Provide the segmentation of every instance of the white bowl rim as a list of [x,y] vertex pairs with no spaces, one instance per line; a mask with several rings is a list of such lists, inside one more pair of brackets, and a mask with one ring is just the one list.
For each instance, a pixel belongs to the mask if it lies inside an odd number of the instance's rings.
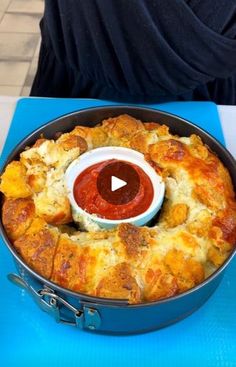
[[[144,154],[130,148],[114,146],[106,146],[92,149],[85,153],[84,153],[72,162],[68,167],[65,175],[67,187],[69,191],[69,199],[73,208],[77,213],[85,215],[92,220],[98,223],[112,225],[117,225],[123,223],[133,223],[139,221],[139,220],[149,216],[152,212],[159,211],[161,205],[163,201],[165,192],[165,185],[162,178],[145,159]],[[117,159],[138,165],[149,177],[152,183],[154,193],[152,202],[146,211],[136,216],[124,219],[119,219],[117,220],[102,218],[94,214],[92,214],[81,208],[77,203],[74,197],[73,192],[74,183],[79,174],[92,165],[110,159]],[[81,168],[81,161],[87,161],[87,164],[83,168],[78,170],[77,174],[73,178],[70,185],[68,185],[72,169],[78,166]],[[122,158],[110,157],[108,159],[109,154],[115,154],[115,156],[124,154],[128,156]],[[100,153],[104,153],[104,157],[101,159],[96,156]],[[92,156],[95,155],[95,160],[90,161]]]

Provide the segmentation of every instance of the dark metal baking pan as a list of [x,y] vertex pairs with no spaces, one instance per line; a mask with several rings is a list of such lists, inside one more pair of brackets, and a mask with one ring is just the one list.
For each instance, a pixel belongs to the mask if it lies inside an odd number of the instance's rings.
[[[158,301],[134,305],[130,305],[124,300],[105,299],[74,292],[61,287],[39,275],[26,264],[15,250],[4,229],[2,222],[0,220],[0,232],[15,261],[18,274],[9,274],[8,276],[11,281],[27,290],[41,309],[53,316],[57,322],[68,323],[81,329],[96,332],[116,334],[126,334],[150,331],[166,326],[184,318],[200,307],[213,293],[221,281],[225,270],[235,254],[236,249],[217,271],[199,285],[182,294]],[[8,163],[17,158],[24,148],[33,144],[42,134],[47,138],[54,138],[57,132],[66,132],[71,130],[77,125],[94,126],[104,119],[126,113],[143,121],[150,121],[168,125],[173,133],[182,136],[187,136],[193,133],[199,135],[202,139],[219,158],[228,169],[232,179],[235,191],[236,191],[236,162],[230,153],[213,137],[204,130],[177,116],[167,113],[152,109],[132,106],[110,106],[85,109],[60,117],[44,125],[30,134],[11,152],[2,169],[2,172]],[[1,206],[3,199],[3,195],[1,195]]]

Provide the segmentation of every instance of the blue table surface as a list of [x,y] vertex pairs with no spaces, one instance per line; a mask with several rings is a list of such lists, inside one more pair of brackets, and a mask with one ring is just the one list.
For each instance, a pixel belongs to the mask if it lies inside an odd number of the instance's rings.
[[[6,367],[17,366],[21,367],[45,365],[56,366],[121,366],[193,366],[220,366],[231,367],[236,366],[236,258],[232,261],[226,272],[223,280],[218,289],[205,305],[189,317],[169,327],[150,333],[133,336],[112,336],[96,335],[78,330],[72,327],[57,324],[46,314],[40,311],[25,291],[15,287],[5,278],[7,274],[15,271],[13,261],[6,247],[0,238],[0,287],[2,295],[0,305],[0,333],[1,366]],[[1,165],[13,147],[30,132],[39,126],[56,117],[69,112],[94,106],[112,104],[107,101],[91,100],[23,99],[18,103],[5,146],[0,161]],[[179,115],[206,129],[219,140],[224,143],[223,135],[216,106],[211,103],[180,102],[149,106]]]

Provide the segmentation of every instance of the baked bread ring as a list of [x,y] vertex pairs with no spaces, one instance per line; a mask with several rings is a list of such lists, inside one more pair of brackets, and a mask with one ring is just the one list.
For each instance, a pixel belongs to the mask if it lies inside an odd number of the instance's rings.
[[[0,190],[5,196],[2,212],[3,225],[11,241],[26,263],[39,274],[65,288],[94,296],[117,299],[126,299],[130,303],[148,302],[166,298],[184,292],[200,283],[215,271],[228,257],[236,244],[236,203],[234,190],[228,170],[217,157],[201,140],[199,136],[181,137],[171,134],[167,126],[152,122],[142,122],[128,115],[121,115],[104,121],[94,128],[79,126],[53,140],[42,137],[36,141],[34,145],[21,153],[19,161],[10,162],[1,177]],[[164,204],[153,227],[137,227],[125,222],[112,230],[101,229],[88,222],[75,225],[65,183],[65,172],[70,163],[86,151],[103,146],[122,146],[142,152],[147,160],[163,178],[166,188]]]

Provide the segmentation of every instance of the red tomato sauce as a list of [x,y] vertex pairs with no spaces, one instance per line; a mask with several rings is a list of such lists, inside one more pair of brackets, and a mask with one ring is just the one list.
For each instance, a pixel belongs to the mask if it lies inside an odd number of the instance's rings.
[[[139,167],[132,163],[112,159],[92,165],[79,174],[74,183],[74,196],[75,200],[79,206],[81,208],[90,214],[94,214],[105,219],[118,220],[131,218],[143,213],[148,209],[152,202],[154,194],[153,186],[151,181],[147,174]],[[112,162],[123,162],[133,167],[139,175],[139,188],[135,197],[126,204],[117,205],[110,203],[99,194],[97,187],[97,179],[102,169]]]

